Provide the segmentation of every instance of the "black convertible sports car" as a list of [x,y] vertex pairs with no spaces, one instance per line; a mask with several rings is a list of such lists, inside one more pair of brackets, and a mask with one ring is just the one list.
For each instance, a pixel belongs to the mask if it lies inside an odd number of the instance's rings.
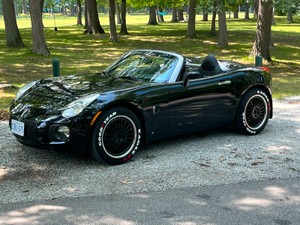
[[101,73],[81,76],[67,76],[55,78],[44,79],[27,84],[20,89],[11,106],[10,127],[17,140],[26,145],[44,148],[70,147],[89,151],[94,158],[112,164],[119,164],[130,160],[140,146],[155,140],[222,126],[232,123],[238,132],[253,135],[262,131],[272,116],[271,76],[267,68],[247,68],[243,65],[235,62],[217,60],[213,55],[209,55],[204,58],[187,58],[176,53],[153,50],[133,50],[123,56]]

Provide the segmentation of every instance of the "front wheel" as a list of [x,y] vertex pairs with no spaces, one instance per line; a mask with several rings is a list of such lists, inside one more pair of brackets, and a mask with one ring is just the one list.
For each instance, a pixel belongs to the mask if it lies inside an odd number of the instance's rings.
[[234,125],[237,131],[244,134],[253,135],[257,134],[263,130],[267,124],[269,119],[270,113],[270,101],[267,95],[263,90],[255,88],[249,91],[243,98],[240,103],[235,120]]
[[131,111],[125,108],[117,107],[109,110],[102,115],[97,122],[93,132],[92,139],[91,152],[93,157],[97,160],[106,162],[110,164],[121,164],[126,162],[131,159],[137,150],[140,144],[141,140],[141,126],[139,120],[135,114]]

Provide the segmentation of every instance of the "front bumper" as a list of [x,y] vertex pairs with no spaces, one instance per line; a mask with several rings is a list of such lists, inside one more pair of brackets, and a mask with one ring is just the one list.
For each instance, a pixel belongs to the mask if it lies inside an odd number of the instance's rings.
[[[82,152],[86,152],[89,147],[89,138],[90,128],[85,124],[90,124],[85,119],[77,118],[74,120],[68,120],[64,118],[60,117],[46,118],[29,118],[23,119],[17,116],[11,115],[9,120],[9,124],[11,128],[11,120],[13,119],[24,123],[24,137],[13,133],[17,140],[23,144],[39,148],[48,149],[70,149]],[[70,135],[68,139],[63,141],[56,139],[54,133],[52,133],[56,130],[51,128],[62,125],[68,126],[70,130]]]

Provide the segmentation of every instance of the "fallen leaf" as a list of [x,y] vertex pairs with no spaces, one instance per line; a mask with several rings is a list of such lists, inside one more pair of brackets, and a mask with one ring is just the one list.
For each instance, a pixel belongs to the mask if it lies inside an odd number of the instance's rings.
[[233,166],[237,165],[237,163],[228,163],[229,166]]
[[29,192],[29,190],[22,190],[23,193]]
[[202,163],[196,162],[197,161],[192,161],[192,162],[201,166],[210,167],[210,165]]
[[294,162],[294,160],[288,157],[283,161],[290,162]]
[[126,180],[122,180],[121,183],[126,184],[132,183],[131,182]]
[[46,198],[44,199],[48,201],[58,199],[56,198]]
[[138,182],[146,183],[145,182],[147,181],[143,180],[139,180]]
[[255,165],[264,164],[264,162],[255,162],[251,163],[251,165]]
[[201,166],[209,167],[211,166],[203,163],[200,163]]

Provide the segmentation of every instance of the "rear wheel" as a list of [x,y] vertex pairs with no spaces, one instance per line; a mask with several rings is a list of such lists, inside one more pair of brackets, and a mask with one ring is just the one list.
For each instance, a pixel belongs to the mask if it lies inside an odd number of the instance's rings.
[[125,108],[117,107],[119,108],[113,108],[104,113],[98,120],[93,132],[92,139],[91,151],[94,158],[100,161],[104,161],[110,164],[119,164],[124,163],[131,159],[140,145],[141,137],[141,126],[139,121],[136,115],[131,111]]
[[235,120],[234,125],[237,131],[244,134],[253,135],[257,134],[263,130],[267,124],[269,119],[270,113],[270,103],[269,99],[267,95],[263,90],[255,88],[249,91],[243,98],[240,103]]

